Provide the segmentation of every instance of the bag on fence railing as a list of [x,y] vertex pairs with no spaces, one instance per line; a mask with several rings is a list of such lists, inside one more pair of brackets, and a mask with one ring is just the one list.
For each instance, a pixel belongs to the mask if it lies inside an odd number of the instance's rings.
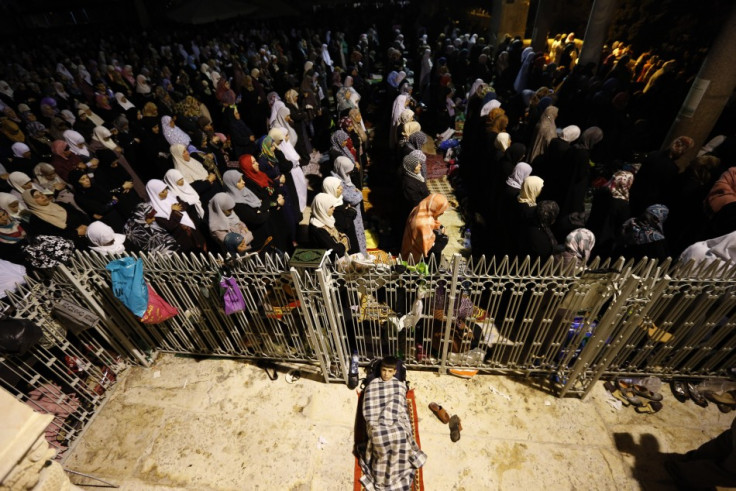
[[144,280],[143,273],[143,263],[141,259],[136,260],[131,257],[120,258],[107,263],[106,269],[111,272],[112,288],[114,294],[136,317],[141,317],[146,313],[148,305],[148,289]]
[[233,277],[227,277],[223,275],[220,280],[219,285],[224,304],[224,309],[227,316],[238,312],[244,311],[246,308],[245,300],[235,278]]
[[[456,296],[453,316],[457,319],[466,319],[473,316],[483,316],[477,320],[482,321],[485,317],[484,312],[474,306],[470,297],[467,293],[460,291]],[[434,300],[433,317],[438,320],[444,320],[445,316],[445,298],[447,294],[445,287],[439,286],[436,290]]]
[[169,319],[178,314],[178,310],[166,302],[150,285],[146,284],[148,295],[148,304],[146,310],[139,320],[143,323],[148,324],[157,324]]
[[38,343],[43,335],[41,328],[31,321],[24,319],[9,318],[0,321],[0,352],[7,354],[23,354]]

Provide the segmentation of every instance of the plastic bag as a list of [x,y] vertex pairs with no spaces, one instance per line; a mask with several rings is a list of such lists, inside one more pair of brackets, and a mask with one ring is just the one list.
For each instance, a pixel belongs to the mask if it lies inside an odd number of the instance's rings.
[[157,324],[169,319],[178,314],[178,310],[169,304],[161,297],[157,293],[151,286],[146,284],[148,296],[148,304],[146,310],[139,320],[143,323],[148,324]]
[[143,277],[143,263],[141,259],[136,260],[130,257],[126,257],[109,262],[106,267],[111,273],[113,293],[137,317],[142,317],[147,311],[149,304],[149,300],[148,295],[149,291]]
[[23,354],[38,343],[43,334],[41,328],[29,320],[11,318],[0,321],[0,352],[7,354]]
[[224,303],[224,308],[226,315],[230,315],[234,313],[244,311],[246,307],[245,300],[239,287],[234,277],[230,277],[222,276],[219,283]]

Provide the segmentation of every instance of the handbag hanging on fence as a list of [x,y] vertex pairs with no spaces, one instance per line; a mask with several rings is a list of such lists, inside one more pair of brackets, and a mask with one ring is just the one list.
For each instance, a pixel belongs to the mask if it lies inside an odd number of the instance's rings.
[[106,268],[111,272],[113,292],[142,323],[149,324],[156,324],[169,319],[178,314],[178,310],[166,302],[150,285],[145,282],[143,274],[143,263],[141,259],[136,260],[130,257],[126,257],[109,262]]
[[220,277],[219,285],[224,304],[224,309],[227,316],[238,312],[244,311],[246,307],[245,300],[235,278],[233,277],[228,277],[223,273]]

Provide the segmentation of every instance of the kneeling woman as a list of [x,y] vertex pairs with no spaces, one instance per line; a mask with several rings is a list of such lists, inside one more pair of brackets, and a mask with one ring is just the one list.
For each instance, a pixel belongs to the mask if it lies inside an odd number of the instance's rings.
[[233,211],[235,207],[235,201],[228,193],[217,193],[209,203],[209,228],[211,233],[218,243],[224,247],[224,240],[227,234],[233,232],[239,234],[245,238],[249,245],[253,240],[253,235]]
[[335,198],[327,193],[320,193],[315,196],[312,204],[309,231],[311,242],[317,247],[332,250],[332,258],[344,256],[350,249],[350,244],[347,236],[336,229],[333,215],[335,207]]
[[205,239],[197,229],[189,215],[185,212],[182,204],[177,201],[169,191],[165,183],[160,180],[154,179],[147,182],[146,189],[152,206],[155,211],[155,222],[172,235],[180,246],[182,252],[207,252]]

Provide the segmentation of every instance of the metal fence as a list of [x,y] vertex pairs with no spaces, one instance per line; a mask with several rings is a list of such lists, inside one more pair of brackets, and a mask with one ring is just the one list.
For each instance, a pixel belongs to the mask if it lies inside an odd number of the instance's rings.
[[[60,267],[50,282],[32,281],[8,297],[19,315],[43,325],[48,339],[25,357],[0,357],[5,373],[1,384],[25,400],[33,389],[52,382],[81,401],[62,426],[70,442],[103,403],[109,379],[101,389],[94,382],[121,372],[120,358],[130,364],[149,365],[158,351],[195,355],[235,357],[291,364],[319,373],[326,382],[347,382],[352,352],[358,353],[362,364],[389,354],[401,357],[410,369],[431,369],[443,373],[454,368],[536,377],[560,396],[573,394],[584,397],[599,378],[615,376],[706,377],[726,376],[736,360],[736,269],[715,265],[698,267],[643,259],[640,263],[594,259],[584,271],[557,263],[504,258],[467,262],[457,255],[440,263],[409,265],[396,261],[369,266],[332,264],[324,255],[310,267],[295,264],[286,257],[247,257],[226,263],[218,256],[142,255],[146,281],[180,313],[159,325],[142,324],[113,294],[106,264],[114,258],[91,252],[77,252],[69,265]],[[87,329],[64,335],[64,325],[50,314],[60,297],[97,316]],[[226,316],[218,283],[223,274],[236,280],[245,301],[245,310]],[[75,368],[66,362],[67,356],[80,360]]]

